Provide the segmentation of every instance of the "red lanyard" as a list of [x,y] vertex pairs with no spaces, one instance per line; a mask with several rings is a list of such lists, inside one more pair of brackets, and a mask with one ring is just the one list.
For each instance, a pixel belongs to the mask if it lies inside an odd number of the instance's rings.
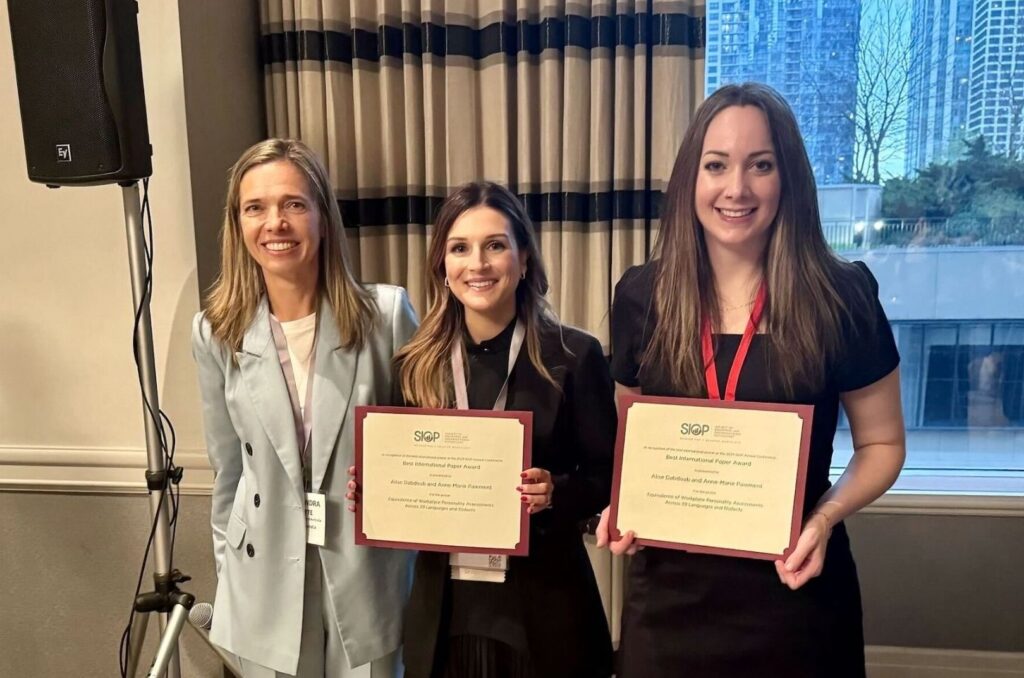
[[706,317],[702,324],[702,354],[705,367],[705,373],[707,389],[709,399],[721,399],[729,401],[735,401],[739,376],[748,354],[750,345],[760,323],[766,299],[766,290],[763,281],[758,289],[751,314],[729,372],[724,399],[720,394],[710,323]]

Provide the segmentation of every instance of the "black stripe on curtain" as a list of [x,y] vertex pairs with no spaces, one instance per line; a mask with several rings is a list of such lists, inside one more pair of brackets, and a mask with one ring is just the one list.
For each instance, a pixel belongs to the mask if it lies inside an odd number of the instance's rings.
[[[656,191],[647,196],[644,190],[623,190],[598,193],[535,193],[518,195],[526,206],[530,218],[537,224],[548,221],[559,222],[599,222],[617,219],[657,219],[661,193]],[[384,198],[338,200],[346,228],[431,223],[444,198],[419,196],[397,196]]]
[[649,23],[647,15],[621,15],[590,18],[572,15],[561,18],[551,18],[535,23],[521,21],[515,24],[499,22],[477,29],[455,25],[404,23],[400,26],[380,26],[376,32],[355,29],[350,33],[331,31],[282,31],[261,35],[261,56],[264,66],[280,63],[306,61],[351,63],[355,60],[379,61],[383,57],[422,56],[427,53],[438,57],[461,56],[478,60],[501,53],[511,57],[523,52],[536,56],[549,49],[563,50],[568,47],[589,49],[653,44],[703,48],[705,43],[705,18],[681,14],[654,14]]

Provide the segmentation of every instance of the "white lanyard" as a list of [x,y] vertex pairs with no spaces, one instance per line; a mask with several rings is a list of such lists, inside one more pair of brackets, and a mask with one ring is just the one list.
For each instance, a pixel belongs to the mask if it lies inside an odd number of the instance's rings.
[[286,338],[280,323],[272,314],[270,318],[271,329],[281,366],[286,382],[292,408],[300,459],[303,469],[304,481],[307,491],[311,486],[311,417],[312,409],[311,402],[313,379],[313,362],[316,351],[319,321],[319,316],[310,353],[304,401],[300,409],[295,377]]
[[[467,385],[463,355],[463,343],[460,335],[456,336],[451,349],[451,362],[457,409],[464,410],[469,409]],[[522,322],[517,319],[513,333],[509,350],[508,366],[506,376],[493,407],[494,411],[503,411],[507,405],[508,387],[511,373],[523,344],[525,336],[525,327]]]
[[[454,553],[450,555],[451,575],[453,579],[498,582],[505,582],[505,573],[508,569],[508,557],[499,555]],[[452,344],[451,361],[457,409],[469,410],[467,385],[463,355],[463,343],[460,333]],[[493,407],[494,411],[503,411],[507,404],[510,376],[525,339],[525,326],[517,318],[510,345],[506,376]]]

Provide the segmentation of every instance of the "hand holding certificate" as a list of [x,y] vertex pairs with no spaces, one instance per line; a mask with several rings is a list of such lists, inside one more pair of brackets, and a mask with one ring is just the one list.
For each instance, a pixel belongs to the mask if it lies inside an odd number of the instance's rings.
[[525,412],[443,410],[360,406],[356,408],[356,466],[362,494],[356,509],[356,544],[454,552],[518,555],[528,555],[528,526],[525,508],[517,490],[523,469],[531,466],[532,414]]
[[698,552],[773,560],[788,555],[798,540],[813,410],[812,406],[637,396],[625,396],[621,402],[610,521],[613,539],[630,530],[636,534],[638,544]]

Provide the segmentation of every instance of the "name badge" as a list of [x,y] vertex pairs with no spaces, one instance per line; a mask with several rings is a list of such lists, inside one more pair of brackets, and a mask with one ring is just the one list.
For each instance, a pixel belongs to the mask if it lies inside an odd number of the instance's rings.
[[307,535],[307,543],[319,546],[325,546],[326,526],[326,498],[324,494],[316,493],[306,493],[306,503],[305,507]]
[[501,583],[505,581],[509,563],[507,556],[498,554],[484,554],[452,553],[449,558],[452,579],[470,581],[480,581],[496,583]]

